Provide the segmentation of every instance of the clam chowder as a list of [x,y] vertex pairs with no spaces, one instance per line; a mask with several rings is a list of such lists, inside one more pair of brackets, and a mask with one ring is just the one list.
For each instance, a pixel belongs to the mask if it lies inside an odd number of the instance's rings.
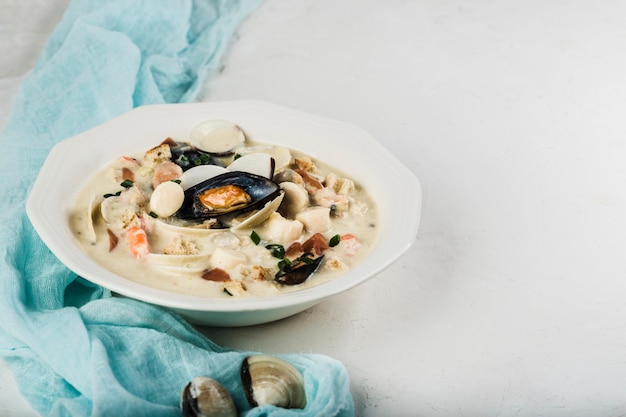
[[251,141],[239,126],[226,120],[209,120],[195,127],[188,138],[168,138],[142,154],[120,156],[97,173],[81,190],[70,214],[71,228],[77,240],[88,256],[110,271],[135,282],[167,291],[209,297],[226,297],[265,296],[320,284],[348,271],[369,253],[377,233],[377,214],[372,199],[360,185],[337,169],[287,147]]

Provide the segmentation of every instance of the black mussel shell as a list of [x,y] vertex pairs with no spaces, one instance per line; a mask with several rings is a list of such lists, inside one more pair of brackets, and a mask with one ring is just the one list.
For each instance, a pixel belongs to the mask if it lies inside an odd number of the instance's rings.
[[279,283],[285,285],[297,285],[304,282],[317,271],[324,257],[324,255],[317,258],[310,257],[308,253],[299,258],[282,268],[275,275],[274,280]]
[[178,165],[185,171],[199,165],[220,165],[218,160],[211,154],[200,150],[184,142],[173,142],[169,142],[172,157],[171,160]]
[[[174,216],[184,220],[195,220],[202,221],[213,218],[218,219],[226,215],[231,216],[240,214],[257,209],[262,208],[266,203],[275,199],[282,193],[279,185],[270,179],[254,174],[241,171],[232,171],[211,178],[197,184],[185,190],[185,197],[182,206]],[[208,190],[222,187],[227,185],[234,185],[240,188],[250,196],[251,201],[244,206],[234,210],[209,210],[199,201],[199,195]]]

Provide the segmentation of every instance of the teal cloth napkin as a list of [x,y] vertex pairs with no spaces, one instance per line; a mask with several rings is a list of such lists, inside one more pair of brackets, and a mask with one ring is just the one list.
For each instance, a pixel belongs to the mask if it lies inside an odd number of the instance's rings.
[[[218,380],[230,391],[242,416],[349,416],[355,413],[345,366],[324,355],[289,354],[280,356],[294,364],[304,375],[308,404],[304,410],[288,410],[267,406],[249,409],[239,382],[239,365],[248,352],[228,350],[216,345],[172,312],[134,300],[112,296],[108,291],[87,282],[64,267],[42,243],[25,214],[26,197],[50,148],[61,140],[144,104],[190,101],[195,97],[205,76],[218,69],[220,59],[240,22],[258,6],[259,0],[131,0],[74,0],[51,36],[38,63],[22,85],[10,119],[0,136],[1,211],[5,217],[0,232],[0,352],[14,373],[21,393],[38,412],[45,416],[180,416],[179,399],[182,387],[196,375],[206,375]],[[67,164],[78,156],[67,154]]]

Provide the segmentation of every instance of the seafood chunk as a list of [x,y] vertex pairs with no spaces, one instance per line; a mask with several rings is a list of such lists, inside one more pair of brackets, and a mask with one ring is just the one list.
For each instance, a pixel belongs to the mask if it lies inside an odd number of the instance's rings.
[[278,213],[274,212],[267,220],[264,224],[263,227],[258,230],[259,235],[266,241],[277,242],[281,244],[286,244],[295,241],[302,235],[304,228],[303,224],[297,220],[290,220],[283,217]]
[[281,214],[288,218],[292,218],[306,207],[309,205],[309,194],[303,186],[292,182],[282,182],[279,184],[285,193],[285,196],[279,210]]
[[317,206],[307,209],[297,214],[296,219],[303,223],[307,231],[314,233],[323,233],[328,231],[331,227],[330,208]]

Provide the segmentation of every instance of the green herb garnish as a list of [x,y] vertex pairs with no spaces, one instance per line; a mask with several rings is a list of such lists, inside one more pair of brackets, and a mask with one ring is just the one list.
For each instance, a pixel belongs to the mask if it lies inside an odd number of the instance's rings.
[[105,198],[113,197],[121,195],[121,191],[119,191],[115,193],[108,193],[103,195],[104,199]]
[[179,179],[175,179],[170,181],[174,182],[178,184],[181,184],[181,180]]
[[277,258],[282,260],[285,256],[285,247],[279,244],[268,244],[270,245],[266,245],[266,248],[271,251],[272,255]]
[[285,258],[278,262],[278,267],[280,272],[282,272],[286,269],[291,266],[292,262],[287,258]]
[[332,236],[329,242],[329,246],[331,247],[335,247],[336,246],[340,243],[341,239],[340,235],[339,234],[335,234],[337,235]]
[[153,218],[158,218],[158,216],[155,212],[151,211],[148,214]]
[[223,292],[230,296],[234,296],[233,295],[230,291],[227,291],[229,290],[225,288],[224,287]]
[[127,179],[120,183],[120,187],[121,186],[127,189],[133,186],[133,181]]
[[252,231],[250,235],[251,240],[257,245],[260,243],[261,239],[258,234],[254,231]]

